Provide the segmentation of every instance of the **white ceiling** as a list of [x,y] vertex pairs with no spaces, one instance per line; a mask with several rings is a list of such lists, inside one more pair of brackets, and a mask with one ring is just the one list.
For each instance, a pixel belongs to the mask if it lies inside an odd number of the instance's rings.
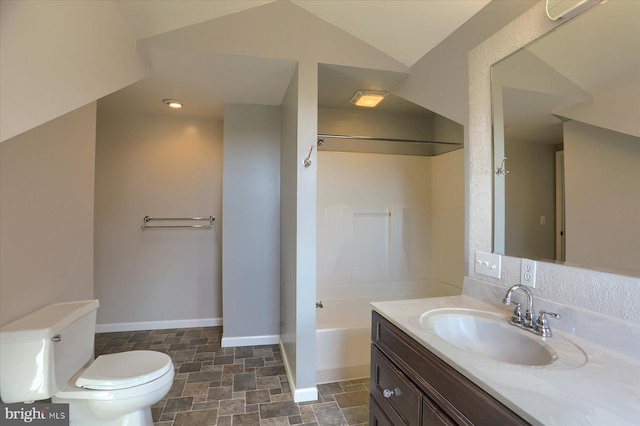
[[[160,36],[164,47],[183,42],[185,32],[195,28],[201,31],[223,27],[234,19],[236,23],[243,22],[243,12],[259,11],[275,3],[280,9],[264,9],[266,14],[275,10],[290,13],[298,18],[302,14],[325,23],[326,29],[339,29],[372,47],[372,52],[387,57],[408,71],[410,67],[487,4],[489,0],[285,0],[270,1],[236,0],[113,0],[121,14],[142,46],[152,45]],[[178,48],[146,48],[142,50],[154,68],[150,77],[102,99],[99,104],[101,110],[120,109],[159,114],[170,113],[160,101],[165,98],[179,98],[189,105],[179,114],[222,119],[223,103],[251,103],[279,105],[296,66],[296,61],[276,55],[271,58],[252,56],[236,46],[244,41],[230,35],[228,41],[216,36],[212,51],[202,52],[201,45],[182,45]],[[349,98],[355,89],[390,89],[405,77],[405,72],[376,72],[355,68],[345,76],[346,67],[339,74],[327,67],[319,78],[324,82],[321,101],[332,102],[331,106],[337,106],[337,99]],[[386,107],[411,108],[408,104],[389,100]],[[301,21],[286,23],[291,27],[288,31],[300,31]],[[255,22],[255,13],[249,13],[245,22]],[[332,76],[338,77],[337,81],[331,81]],[[323,37],[323,33],[310,36]],[[283,32],[282,28],[272,30]]]

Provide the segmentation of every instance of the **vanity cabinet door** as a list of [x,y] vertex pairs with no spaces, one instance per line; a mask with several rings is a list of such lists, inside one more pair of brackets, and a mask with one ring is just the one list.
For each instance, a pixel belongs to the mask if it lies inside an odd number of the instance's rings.
[[425,397],[423,398],[422,415],[423,417],[422,426],[456,426],[456,424],[447,414],[431,401]]
[[371,355],[371,395],[395,426],[406,425],[416,426],[420,425],[422,398],[422,394],[404,374],[399,370],[372,344]]
[[370,396],[369,409],[369,426],[394,426],[393,424],[386,415],[376,402],[372,395]]

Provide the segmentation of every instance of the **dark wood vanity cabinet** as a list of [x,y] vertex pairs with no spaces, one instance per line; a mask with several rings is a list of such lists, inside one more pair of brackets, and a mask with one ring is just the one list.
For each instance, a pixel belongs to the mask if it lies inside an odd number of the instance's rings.
[[372,329],[370,407],[370,425],[388,426],[413,425],[417,426],[452,425],[529,425],[524,420],[461,374],[414,340],[375,311],[372,315]]

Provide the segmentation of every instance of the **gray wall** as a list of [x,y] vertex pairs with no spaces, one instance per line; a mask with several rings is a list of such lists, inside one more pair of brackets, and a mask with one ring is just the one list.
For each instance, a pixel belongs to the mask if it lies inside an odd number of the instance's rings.
[[[100,331],[215,325],[221,324],[221,268],[220,223],[222,184],[222,123],[214,120],[124,113],[105,114],[98,111],[95,196],[95,293],[102,303],[97,316]],[[142,220],[147,215],[153,217],[218,217],[213,230],[141,230]]]
[[0,326],[48,304],[93,298],[93,249],[94,169],[96,105],[92,103],[6,141],[0,145]]
[[273,106],[226,104],[225,109],[224,132],[223,215],[222,276],[224,325],[222,346],[239,346],[272,343],[278,343],[279,325],[280,245],[280,154],[281,132],[281,107]]
[[313,150],[310,167],[304,167],[303,162],[309,153],[310,147],[315,146],[317,138],[317,62],[300,62],[283,101],[283,129],[281,181],[282,247],[281,315],[280,336],[283,348],[283,357],[291,382],[295,402],[317,399],[316,378],[316,315],[315,308],[316,284],[316,205],[317,151]]

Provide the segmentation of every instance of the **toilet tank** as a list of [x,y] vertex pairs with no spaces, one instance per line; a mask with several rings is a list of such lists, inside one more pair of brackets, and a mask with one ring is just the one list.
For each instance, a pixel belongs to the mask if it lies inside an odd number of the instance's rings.
[[0,397],[4,403],[11,403],[41,400],[50,398],[68,382],[70,378],[94,357],[94,346],[96,315],[99,304],[97,299],[48,305],[0,328]]

